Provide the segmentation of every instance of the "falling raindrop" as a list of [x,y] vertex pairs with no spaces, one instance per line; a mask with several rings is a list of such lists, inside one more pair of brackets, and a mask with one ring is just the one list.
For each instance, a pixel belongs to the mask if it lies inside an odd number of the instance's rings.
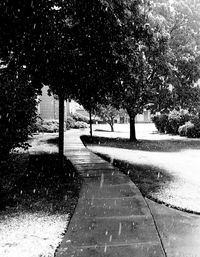
[[108,252],[107,251],[107,244],[105,242],[104,253]]
[[120,221],[119,225],[119,229],[118,233],[119,237],[121,235],[122,225]]
[[101,174],[100,188],[104,187],[103,186],[104,180],[104,173]]

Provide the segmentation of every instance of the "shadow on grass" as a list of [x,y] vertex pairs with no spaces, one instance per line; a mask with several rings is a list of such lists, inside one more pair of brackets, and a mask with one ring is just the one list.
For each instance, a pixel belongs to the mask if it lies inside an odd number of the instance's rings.
[[[143,195],[147,197],[152,198],[152,195],[160,191],[171,182],[174,181],[174,176],[167,172],[163,169],[161,169],[155,166],[140,164],[132,164],[128,163],[125,161],[114,159],[112,163],[115,167],[119,168],[120,171],[129,176],[132,181],[136,184]],[[97,155],[102,158],[109,162],[112,162],[111,161],[110,157],[106,155],[97,153]]]
[[38,155],[31,155],[30,157],[28,166],[23,175],[20,179],[16,180],[16,184],[14,188],[6,195],[6,199],[4,199],[4,206],[1,206],[2,209],[6,207],[10,207],[24,210],[33,211],[44,211],[53,213],[58,212],[71,212],[70,210],[74,209],[77,201],[81,182],[79,177],[77,173],[70,162],[65,159],[64,164],[64,170],[62,171],[59,167],[59,160],[58,155],[54,154],[42,154]]
[[151,198],[155,193],[160,192],[170,183],[174,181],[174,177],[170,174],[166,172],[166,170],[161,169],[157,167],[148,165],[130,164],[117,160],[115,160],[113,164],[117,167],[124,173],[129,176],[132,181],[136,184],[143,195],[147,197]]
[[114,132],[119,133],[127,133],[123,131],[118,131],[114,130],[114,131],[102,129],[96,129],[93,131],[100,132],[105,132],[110,133]]
[[58,146],[59,142],[59,137],[54,137],[56,138],[52,138],[45,140],[45,142],[51,145],[55,145]]
[[100,132],[113,132],[110,130],[99,129],[95,129],[95,131]]
[[192,140],[188,139],[172,140],[168,139],[164,140],[146,140],[146,139],[135,142],[131,142],[129,139],[119,138],[114,138],[102,137],[94,136],[91,140],[91,136],[84,135],[80,137],[84,143],[85,144],[91,144],[104,146],[118,148],[134,150],[148,151],[153,152],[176,152],[189,149],[198,150],[200,150],[200,140]]

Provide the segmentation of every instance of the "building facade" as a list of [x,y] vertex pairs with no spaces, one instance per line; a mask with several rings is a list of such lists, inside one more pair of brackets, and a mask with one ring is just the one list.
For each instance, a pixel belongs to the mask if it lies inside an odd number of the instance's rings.
[[[39,97],[38,112],[41,118],[51,120],[49,119],[54,119],[58,120],[59,118],[59,102],[56,96],[52,95],[48,96],[48,91],[49,87],[45,85],[42,89],[42,95]],[[68,115],[72,115],[76,113],[85,117],[89,119],[89,114],[83,107],[73,100],[69,101],[68,99],[64,104],[65,112],[65,118],[66,120]],[[136,123],[147,123],[151,122],[151,115],[150,111],[146,110],[144,110],[143,114],[138,114],[136,117]],[[115,118],[115,123],[129,123],[129,117],[128,115],[124,115]]]
[[[49,88],[48,86],[44,86],[42,89],[42,95],[40,96],[39,97],[38,112],[41,118],[50,120],[51,119],[59,119],[59,102],[57,97],[53,95],[49,95],[48,92]],[[64,102],[65,120],[69,114],[70,115],[77,113],[75,112],[84,112],[84,110],[82,106],[81,106],[73,100],[70,101],[68,100]]]

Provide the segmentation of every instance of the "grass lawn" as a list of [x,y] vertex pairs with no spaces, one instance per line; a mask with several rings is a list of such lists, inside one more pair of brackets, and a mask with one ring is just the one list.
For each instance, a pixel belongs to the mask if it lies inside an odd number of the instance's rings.
[[[23,257],[53,257],[56,249],[62,240],[62,236],[66,229],[69,221],[77,204],[81,181],[73,167],[69,161],[65,160],[65,167],[63,172],[59,167],[58,155],[55,153],[46,153],[43,151],[37,154],[34,148],[31,154],[21,166],[16,169],[10,169],[12,180],[12,185],[1,194],[0,227],[0,256],[5,257],[14,257],[18,256]],[[48,142],[46,142],[46,149],[48,149]]]
[[82,139],[89,149],[98,154],[110,160],[115,165],[128,175],[139,188],[144,196],[177,208],[189,211],[196,213],[200,213],[200,160],[200,139],[190,139],[177,136],[164,135],[158,134],[152,124],[138,124],[136,127],[137,134],[139,135],[139,142],[130,142],[128,139],[128,132],[126,124],[124,131],[122,125],[116,128],[116,132],[112,133],[101,130],[96,130],[94,133],[94,137],[91,143],[89,136],[82,136]]

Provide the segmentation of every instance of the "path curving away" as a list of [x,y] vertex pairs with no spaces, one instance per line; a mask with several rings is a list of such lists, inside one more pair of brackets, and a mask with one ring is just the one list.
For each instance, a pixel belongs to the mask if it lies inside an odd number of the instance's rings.
[[126,126],[117,126],[118,132],[114,133],[105,133],[96,131],[95,136],[107,138],[117,138],[117,140],[112,140],[107,143],[103,142],[95,145],[88,145],[88,148],[92,151],[96,153],[108,156],[112,160],[116,159],[130,164],[129,169],[132,170],[132,179],[141,190],[144,195],[159,202],[161,202],[179,209],[195,213],[200,213],[200,139],[189,139],[177,136],[163,135],[157,133],[155,127],[151,124],[139,124],[135,126],[138,131],[140,143],[136,146],[120,140],[124,138],[128,138],[128,131]]

